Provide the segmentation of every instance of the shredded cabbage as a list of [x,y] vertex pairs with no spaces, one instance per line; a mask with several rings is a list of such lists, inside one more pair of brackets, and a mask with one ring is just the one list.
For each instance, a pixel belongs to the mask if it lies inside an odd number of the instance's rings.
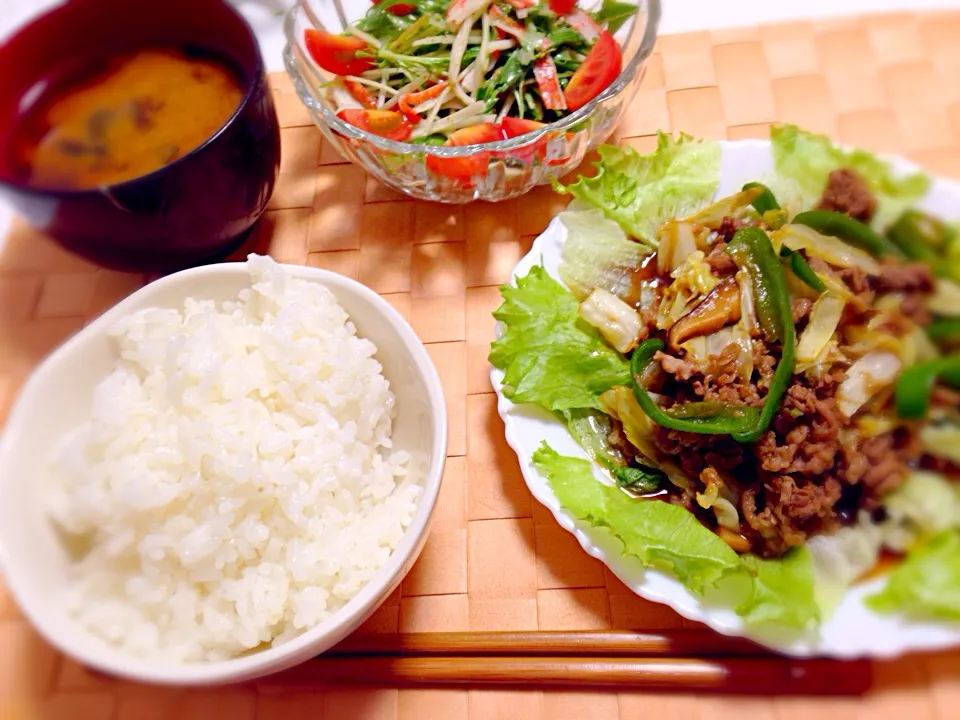
[[624,386],[617,386],[604,393],[600,399],[604,410],[620,421],[627,439],[650,464],[662,470],[673,484],[682,489],[689,490],[691,486],[689,479],[675,463],[661,453],[652,442],[657,427],[642,410],[637,402],[632,390]]
[[599,209],[562,212],[559,217],[567,231],[567,237],[562,250],[562,261],[559,267],[559,275],[579,301],[585,299],[594,288],[601,288],[627,302],[636,301],[635,272],[651,252],[649,247],[630,240],[618,224],[604,215]]
[[893,353],[886,351],[875,351],[864,356],[855,362],[847,371],[847,375],[837,392],[838,408],[850,419],[863,405],[881,390],[893,383],[902,366],[900,359]]
[[816,362],[821,354],[827,347],[833,337],[841,319],[845,303],[843,299],[834,295],[828,291],[822,294],[813,305],[807,326],[800,337],[796,350],[797,372],[802,372],[808,367]]
[[821,234],[809,227],[802,225],[788,224],[772,235],[780,238],[785,246],[794,251],[804,250],[809,255],[818,257],[827,262],[837,266],[850,268],[857,267],[869,275],[878,275],[880,271],[879,263],[867,253],[846,243],[838,238]]
[[938,425],[928,424],[921,429],[919,436],[925,450],[934,456],[945,459],[960,465],[960,426],[949,424]]
[[935,313],[940,315],[953,317],[960,316],[960,285],[947,279],[939,278],[936,282],[934,293],[930,296],[928,305],[930,310]]
[[686,219],[686,221],[715,230],[719,227],[725,217],[736,217],[752,213],[756,218],[756,213],[751,209],[751,204],[763,191],[759,188],[753,188],[723,198]]
[[600,288],[595,288],[587,298],[579,305],[579,314],[588,323],[597,329],[607,342],[619,352],[626,354],[636,347],[642,326],[642,322],[636,311],[616,296]]
[[670,328],[692,309],[698,301],[716,287],[720,282],[705,259],[704,253],[698,250],[689,254],[671,274],[674,281],[664,290],[662,300],[657,309],[657,327],[661,329]]
[[842,528],[832,535],[819,535],[809,539],[805,544],[811,554],[815,583],[815,594],[818,605],[825,616],[833,612],[839,604],[851,583],[876,565],[883,542],[883,534],[868,513],[861,513],[855,526]]
[[660,229],[657,235],[659,242],[657,253],[657,269],[662,274],[671,273],[681,267],[687,258],[697,251],[697,242],[694,227],[690,223],[671,219],[666,222]]
[[896,552],[905,552],[922,538],[950,528],[960,526],[960,490],[937,473],[914,470],[902,485],[885,499],[885,506],[888,517],[882,525],[885,545]]
[[712,508],[718,522],[719,526],[738,534],[740,533],[740,517],[734,505],[728,500],[722,497],[717,497],[712,504]]
[[620,450],[612,446],[609,439],[613,429],[612,421],[608,414],[592,409],[573,409],[560,412],[571,434],[592,459],[605,466],[614,465],[621,466],[626,465],[626,460]]

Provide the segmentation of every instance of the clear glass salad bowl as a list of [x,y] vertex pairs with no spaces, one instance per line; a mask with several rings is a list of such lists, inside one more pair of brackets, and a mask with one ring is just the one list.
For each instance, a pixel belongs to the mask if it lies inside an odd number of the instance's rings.
[[[569,173],[579,165],[586,154],[609,138],[634,97],[655,42],[660,15],[660,0],[627,0],[637,5],[637,11],[614,35],[621,48],[623,59],[621,74],[595,98],[567,116],[534,131],[507,140],[458,147],[415,144],[388,139],[363,130],[340,119],[324,87],[336,77],[313,63],[305,45],[305,29],[314,28],[337,34],[364,15],[372,0],[298,0],[285,19],[285,65],[297,92],[323,134],[341,155],[363,167],[385,184],[416,198],[447,203],[464,203],[478,199],[496,202],[521,195],[533,188]],[[466,158],[481,153],[488,159],[485,170],[472,175],[471,179],[450,177],[430,171],[428,158]],[[582,0],[580,8],[592,12],[600,7],[600,0]]]

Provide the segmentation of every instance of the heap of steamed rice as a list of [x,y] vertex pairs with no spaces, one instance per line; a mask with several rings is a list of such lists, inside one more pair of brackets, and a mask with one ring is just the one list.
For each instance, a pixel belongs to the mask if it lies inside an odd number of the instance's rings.
[[421,488],[408,474],[408,453],[390,448],[394,397],[369,340],[358,337],[347,315],[325,287],[290,277],[269,258],[251,256],[248,262],[253,284],[234,302],[187,300],[183,309],[145,309],[126,317],[111,330],[121,354],[113,372],[96,387],[89,420],[67,436],[57,449],[54,482],[49,494],[49,511],[78,554],[68,599],[70,610],[82,625],[109,643],[137,655],[188,661],[225,659],[258,647],[285,642],[334,614],[367,583],[395,549],[415,511]]

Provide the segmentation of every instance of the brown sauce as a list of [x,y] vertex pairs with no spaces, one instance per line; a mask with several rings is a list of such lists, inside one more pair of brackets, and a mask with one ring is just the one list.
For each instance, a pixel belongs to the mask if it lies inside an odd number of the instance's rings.
[[884,576],[896,568],[903,561],[903,556],[883,549],[874,567],[869,570],[856,579],[854,583],[859,583],[866,582],[875,578]]
[[235,74],[225,64],[175,48],[144,49],[75,69],[68,75],[73,80],[54,85],[20,117],[13,134],[14,163],[26,184],[47,189],[89,189],[130,180],[157,170],[197,148],[220,129],[239,106],[244,92]]

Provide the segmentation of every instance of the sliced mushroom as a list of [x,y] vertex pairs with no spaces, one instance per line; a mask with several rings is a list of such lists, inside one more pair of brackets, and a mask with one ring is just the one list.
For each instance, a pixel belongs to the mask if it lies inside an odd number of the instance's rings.
[[726,278],[718,285],[691,311],[680,319],[669,331],[669,344],[675,349],[692,338],[713,333],[730,324],[738,322],[741,318],[740,291],[737,281],[733,278]]

